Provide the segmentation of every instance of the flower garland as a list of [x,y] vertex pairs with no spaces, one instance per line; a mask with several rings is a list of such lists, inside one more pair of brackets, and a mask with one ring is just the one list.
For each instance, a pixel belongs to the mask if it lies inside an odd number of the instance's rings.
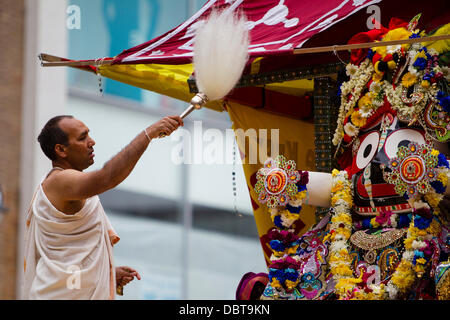
[[[340,89],[341,91],[341,102],[337,124],[336,132],[333,138],[333,144],[338,145],[345,135],[343,134],[344,128],[344,121],[346,116],[354,107],[359,99],[363,89],[372,76],[373,71],[373,67],[368,58],[361,63],[359,67],[351,64],[347,65],[347,73],[350,77],[349,81],[342,84]],[[347,126],[346,131],[353,132],[354,137],[357,133],[357,128],[353,126]]]
[[279,155],[274,159],[269,158],[265,163],[263,168],[258,171],[257,176],[258,181],[255,186],[255,190],[259,195],[258,199],[260,203],[264,203],[268,206],[271,218],[276,227],[271,229],[267,234],[272,252],[271,263],[269,266],[269,281],[272,288],[278,292],[286,291],[291,292],[296,286],[300,280],[298,272],[300,265],[298,259],[297,250],[299,246],[299,237],[294,232],[293,225],[299,218],[303,203],[307,195],[307,190],[306,186],[309,181],[309,176],[307,171],[296,170],[296,166],[295,162],[291,160],[287,161],[284,156]]
[[[366,59],[358,66],[349,63],[346,68],[346,73],[351,78],[340,86],[341,102],[336,130],[332,141],[337,147],[343,141],[349,145],[357,137],[360,129],[368,124],[370,119],[377,111],[381,107],[388,102],[401,120],[407,121],[411,124],[417,121],[428,131],[444,129],[436,132],[437,140],[442,141],[450,140],[450,99],[448,82],[450,78],[450,68],[440,65],[439,58],[440,52],[430,46],[430,48],[424,47],[419,43],[394,46],[386,46],[369,49]],[[408,29],[402,27],[391,30],[384,35],[381,41],[412,38],[417,38],[426,34],[413,29],[417,23],[411,23]],[[425,108],[433,120],[425,120],[418,116],[425,114]],[[404,68],[398,68],[404,60]]]
[[[432,186],[432,190],[424,195],[425,202],[417,198],[409,199],[413,210],[406,237],[404,241],[405,251],[399,264],[387,284],[372,284],[364,287],[364,276],[362,272],[359,278],[355,278],[352,271],[348,243],[352,230],[351,208],[353,204],[352,199],[352,185],[347,176],[347,172],[334,169],[332,173],[332,195],[331,199],[334,212],[329,235],[331,239],[329,263],[331,273],[335,282],[335,291],[341,299],[396,299],[399,293],[405,294],[414,283],[416,279],[422,277],[425,271],[425,267],[429,260],[432,252],[432,238],[437,237],[441,229],[441,224],[439,218],[439,202],[443,199],[443,194],[450,178],[449,164],[444,155],[433,149],[432,153],[439,158],[436,167],[438,178]],[[392,218],[396,216],[391,213],[383,213],[369,221],[374,227],[392,224]]]

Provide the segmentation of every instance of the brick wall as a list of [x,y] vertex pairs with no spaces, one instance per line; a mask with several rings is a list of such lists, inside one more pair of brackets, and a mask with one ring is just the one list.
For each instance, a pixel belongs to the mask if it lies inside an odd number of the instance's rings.
[[2,0],[0,10],[0,61],[1,65],[0,72],[0,184],[3,191],[4,201],[4,206],[9,209],[3,216],[0,225],[0,299],[16,299],[16,272],[22,270],[17,265],[17,234],[20,182],[21,118],[22,100],[23,60],[25,9],[24,0]]

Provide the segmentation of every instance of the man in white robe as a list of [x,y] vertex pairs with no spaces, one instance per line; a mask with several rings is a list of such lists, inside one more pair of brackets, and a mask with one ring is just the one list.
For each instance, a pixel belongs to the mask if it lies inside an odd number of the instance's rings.
[[119,239],[108,219],[100,202],[98,195],[118,185],[129,175],[151,141],[163,134],[167,136],[184,123],[179,116],[166,117],[145,129],[122,150],[99,170],[88,172],[82,172],[94,163],[94,141],[89,135],[89,129],[80,121],[70,116],[60,116],[50,119],[44,127],[38,139],[43,151],[52,162],[53,168],[41,182],[37,188],[29,208],[26,222],[23,299],[114,299],[116,292],[135,278],[141,279],[139,273],[130,267],[114,267],[112,247]]

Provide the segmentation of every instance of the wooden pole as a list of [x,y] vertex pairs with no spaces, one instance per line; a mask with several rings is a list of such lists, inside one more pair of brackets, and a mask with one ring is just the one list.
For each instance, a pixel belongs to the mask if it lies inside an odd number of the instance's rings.
[[332,52],[348,50],[386,46],[406,44],[421,42],[426,42],[450,39],[450,35],[441,35],[439,36],[433,36],[417,38],[398,40],[387,41],[375,42],[361,43],[355,44],[339,45],[318,47],[308,48],[294,48],[294,54],[318,53],[323,52]]
[[38,57],[41,62],[41,66],[45,67],[64,66],[74,67],[93,66],[97,67],[101,65],[111,65],[113,58],[107,58],[91,60],[72,60],[47,54],[42,52]]

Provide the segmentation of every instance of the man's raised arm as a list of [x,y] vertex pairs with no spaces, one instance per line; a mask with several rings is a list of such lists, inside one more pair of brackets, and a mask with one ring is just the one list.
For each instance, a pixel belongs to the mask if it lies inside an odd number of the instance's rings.
[[113,188],[122,182],[129,175],[144,152],[152,139],[156,138],[162,133],[169,135],[180,126],[184,124],[180,117],[175,116],[166,117],[147,128],[139,134],[123,149],[100,169],[90,172],[83,172],[78,170],[72,169],[65,170],[51,176],[47,179],[46,188],[48,192],[56,196],[59,201],[65,201],[82,200],[102,193]]

